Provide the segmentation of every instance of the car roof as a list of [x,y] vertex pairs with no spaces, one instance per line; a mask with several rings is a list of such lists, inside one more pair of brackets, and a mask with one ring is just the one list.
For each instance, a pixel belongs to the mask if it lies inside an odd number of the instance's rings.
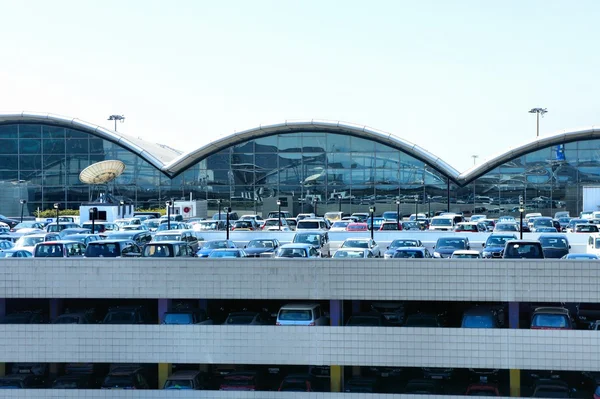
[[311,244],[299,243],[287,243],[289,244],[285,244],[280,247],[282,249],[288,248],[307,249],[312,248],[312,246]]
[[314,303],[299,303],[297,304],[286,304],[279,309],[284,310],[282,309],[291,310],[296,310],[313,309],[321,305]]
[[188,378],[193,378],[203,373],[199,372],[201,371],[191,370],[180,370],[182,371],[177,371],[167,378],[167,380],[175,379]]
[[418,247],[396,247],[395,250],[396,252],[400,251],[407,251],[405,250],[416,251],[414,250],[424,251],[426,248],[422,246]]
[[80,243],[79,241],[71,240],[54,240],[56,241],[51,241],[41,242],[35,245],[46,245],[61,244],[76,243]]
[[350,240],[355,241],[369,241],[372,239],[369,237],[350,237],[345,240],[346,241]]
[[96,241],[91,242],[87,245],[98,245],[110,243],[121,243],[134,242],[130,239],[113,239],[107,238],[107,239]]
[[453,254],[461,254],[478,255],[480,254],[479,251],[473,250],[457,250],[456,252],[455,250]]
[[534,309],[534,313],[557,314],[555,313],[564,314],[568,314],[569,312],[566,308],[558,307],[539,307]]
[[[176,233],[192,232],[194,230],[186,229],[172,229],[170,230],[165,230],[156,232],[155,235],[166,235]],[[144,232],[146,232],[145,230]]]
[[162,241],[152,241],[146,244],[147,245],[161,245],[165,244],[174,245],[184,245],[188,244],[184,241],[172,240],[164,240]]

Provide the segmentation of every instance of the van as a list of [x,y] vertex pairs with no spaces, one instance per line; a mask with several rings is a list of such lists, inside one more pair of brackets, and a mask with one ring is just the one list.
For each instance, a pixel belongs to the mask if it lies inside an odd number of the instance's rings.
[[116,240],[107,239],[91,242],[90,242],[85,251],[85,257],[140,257],[142,252],[133,240],[115,239]]
[[281,214],[281,218],[283,219],[292,218],[293,216],[287,211],[282,211],[280,212],[276,211],[272,211],[271,213],[270,211],[267,217],[268,218],[279,218],[279,213]]
[[325,326],[330,324],[327,316],[322,310],[320,304],[288,304],[282,307],[281,307],[278,313],[276,323],[277,326]]
[[304,219],[297,222],[296,229],[297,231],[302,230],[320,230],[324,231],[328,230],[328,228],[326,222],[322,219]]
[[503,257],[505,259],[544,259],[544,254],[542,246],[539,241],[531,240],[511,240],[506,242]]
[[593,233],[591,234],[590,234],[588,239],[586,253],[591,254],[595,254],[600,256],[600,234],[598,233]]
[[181,241],[188,244],[192,249],[194,253],[198,251],[199,247],[199,241],[194,231],[192,230],[169,230],[157,232],[151,240],[152,242],[167,241]]
[[33,257],[83,257],[86,250],[86,245],[78,241],[58,240],[60,241],[54,241],[42,242],[35,245],[33,253]]
[[446,231],[451,231],[455,229],[456,224],[453,216],[436,216],[431,219],[429,230]]
[[197,257],[196,252],[192,249],[188,243],[181,241],[162,241],[154,242],[154,241],[147,244],[144,248],[142,254],[143,257]]

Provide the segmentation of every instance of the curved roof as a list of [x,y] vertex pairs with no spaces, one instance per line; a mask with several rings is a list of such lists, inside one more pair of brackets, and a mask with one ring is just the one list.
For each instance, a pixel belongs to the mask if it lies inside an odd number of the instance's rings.
[[402,151],[424,162],[460,185],[465,185],[506,162],[536,150],[560,144],[583,140],[600,139],[600,128],[590,128],[561,131],[548,136],[540,137],[508,150],[462,173],[459,172],[439,157],[432,154],[422,147],[388,133],[359,125],[337,121],[313,120],[287,121],[283,123],[266,125],[225,136],[195,150],[183,154],[167,146],[151,143],[119,133],[73,118],[50,114],[21,112],[15,113],[0,114],[0,123],[13,122],[44,123],[78,129],[115,143],[133,152],[167,175],[174,177],[205,158],[228,147],[253,139],[280,134],[299,132],[306,130],[343,134],[369,139]]

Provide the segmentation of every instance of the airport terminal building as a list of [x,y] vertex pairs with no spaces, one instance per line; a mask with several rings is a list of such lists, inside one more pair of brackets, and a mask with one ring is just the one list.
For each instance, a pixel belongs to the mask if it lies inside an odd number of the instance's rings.
[[[48,209],[58,202],[62,208],[77,209],[78,205],[94,196],[93,188],[78,181],[80,171],[90,164],[107,159],[120,159],[126,164],[126,170],[109,188],[115,196],[134,204],[138,208],[163,207],[166,200],[184,198],[207,199],[210,209],[216,209],[216,199],[238,211],[258,212],[274,210],[276,199],[285,197],[292,212],[311,211],[316,203],[319,213],[340,208],[346,212],[364,211],[370,205],[376,205],[378,212],[396,209],[396,200],[400,200],[403,213],[443,210],[497,214],[515,214],[519,195],[524,195],[527,208],[547,214],[567,210],[574,216],[583,210],[582,187],[600,184],[600,132],[594,129],[570,131],[540,138],[505,152],[462,173],[425,149],[402,138],[362,126],[328,121],[299,121],[258,127],[221,138],[201,148],[184,153],[166,145],[151,143],[75,119],[46,114],[0,114],[0,198],[5,215],[17,215],[20,199],[27,199],[29,214],[37,209]],[[409,132],[398,132],[398,136],[410,136]]]

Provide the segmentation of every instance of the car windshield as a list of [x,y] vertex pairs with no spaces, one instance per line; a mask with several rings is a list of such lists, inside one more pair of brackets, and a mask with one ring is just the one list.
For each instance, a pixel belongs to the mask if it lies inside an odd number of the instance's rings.
[[310,321],[312,318],[312,310],[296,309],[281,309],[278,317],[280,320],[291,321],[289,320],[298,321]]
[[230,251],[214,251],[210,253],[209,257],[212,258],[224,258],[241,257],[241,255],[239,251],[232,250]]
[[192,315],[189,313],[166,313],[164,319],[164,323],[167,324],[192,324]]
[[274,242],[269,240],[252,240],[247,244],[247,248],[274,248]]
[[192,389],[192,381],[190,380],[183,379],[180,379],[176,380],[167,380],[164,386],[164,389]]
[[15,246],[20,247],[24,247],[33,246],[36,244],[44,241],[44,237],[39,237],[23,236],[25,237],[21,237],[16,243]]
[[466,243],[464,239],[454,238],[440,238],[437,243],[436,248],[448,248],[465,249],[466,245]]
[[516,238],[512,237],[504,237],[490,236],[487,241],[486,243],[486,247],[489,246],[495,246],[504,247],[507,241],[511,240]]
[[549,227],[553,227],[552,221],[549,219],[535,219],[534,222],[534,227],[539,227],[544,226]]
[[229,316],[225,322],[225,324],[239,325],[243,325],[250,324],[254,320],[254,316],[252,315],[236,315],[232,316]]
[[143,222],[147,227],[151,228],[155,228],[159,226],[160,225],[160,221],[158,220],[147,220]]
[[293,242],[295,243],[299,243],[315,245],[319,245],[320,241],[320,236],[316,234],[296,234],[294,237]]
[[110,311],[106,316],[103,323],[133,323],[135,320],[135,313],[132,311]]
[[391,249],[399,247],[414,247],[418,246],[416,240],[415,240],[398,239],[393,241],[390,245],[390,249]]
[[180,241],[181,239],[181,235],[177,234],[162,234],[158,235],[155,235],[154,238],[155,241]]
[[596,225],[590,224],[581,224],[576,226],[576,231],[579,232],[598,232],[598,228]]
[[398,250],[394,253],[393,258],[424,258],[424,255],[422,251],[410,250]]
[[501,231],[518,231],[518,227],[516,224],[512,223],[502,223],[496,225],[496,230]]
[[465,315],[463,319],[462,328],[494,328],[493,316],[489,315]]
[[252,228],[252,223],[248,221],[237,221],[234,225],[235,228]]
[[171,249],[169,245],[163,245],[149,244],[144,247],[143,257],[171,257],[172,255]]
[[302,228],[303,229],[319,229],[319,222],[317,221],[306,221],[304,220],[299,223],[298,222],[298,227]]
[[532,320],[531,326],[541,328],[564,328],[568,327],[567,315],[555,314],[535,314]]
[[368,241],[362,240],[347,240],[343,243],[342,248],[363,248],[368,249],[369,245]]
[[293,258],[308,257],[306,250],[303,248],[281,248],[277,253],[278,258],[279,257],[291,257]]
[[205,243],[202,248],[211,249],[229,248],[226,241],[209,241]]
[[87,248],[86,253],[86,257],[116,257],[120,256],[120,249],[118,244],[112,243],[100,243],[94,242],[96,243],[90,243]]
[[564,224],[568,224],[571,219],[570,217],[562,217],[558,219],[559,223]]
[[477,227],[476,225],[472,225],[468,224],[470,225],[458,225],[456,229],[456,231],[477,231]]
[[353,251],[337,250],[333,257],[336,258],[364,258],[364,254],[363,251]]
[[540,237],[539,240],[544,248],[568,249],[568,243],[566,239],[561,237]]
[[432,219],[431,224],[433,226],[451,226],[452,224],[452,219],[447,218],[443,218],[437,219],[433,218],[435,219]]

